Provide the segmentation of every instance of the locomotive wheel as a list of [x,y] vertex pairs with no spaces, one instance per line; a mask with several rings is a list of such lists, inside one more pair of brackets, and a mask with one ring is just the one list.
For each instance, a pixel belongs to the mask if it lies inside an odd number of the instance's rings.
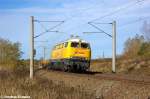
[[64,66],[63,71],[67,72],[68,70],[68,66]]

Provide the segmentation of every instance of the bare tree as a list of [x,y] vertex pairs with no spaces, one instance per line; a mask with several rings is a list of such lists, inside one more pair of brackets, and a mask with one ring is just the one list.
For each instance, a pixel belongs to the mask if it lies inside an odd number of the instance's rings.
[[144,21],[142,27],[142,29],[141,29],[143,33],[144,37],[146,40],[146,41],[150,42],[150,23],[149,23],[146,21]]

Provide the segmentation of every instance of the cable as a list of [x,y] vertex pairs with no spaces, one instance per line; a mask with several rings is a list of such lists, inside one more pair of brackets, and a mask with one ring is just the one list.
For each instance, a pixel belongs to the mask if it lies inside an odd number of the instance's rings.
[[65,22],[63,21],[43,21],[35,20],[35,22]]
[[71,15],[70,18],[66,18],[65,21],[69,22],[67,21],[70,20],[74,18],[75,17],[77,16],[75,15],[78,15],[82,13],[83,13],[83,10],[85,12],[89,10],[90,9],[94,8],[95,6],[94,4],[93,6],[88,8],[80,9],[78,14],[74,15]]
[[[91,21],[88,22],[94,23],[96,22],[92,22],[95,21],[101,18],[101,19],[107,17],[107,16],[111,16],[111,15],[116,13],[122,10],[123,9],[124,9],[131,7],[133,5],[133,6],[138,3],[141,2],[146,1],[144,0],[138,0],[136,3],[135,0],[133,4],[128,4],[128,5],[119,9],[117,9],[117,11],[112,12],[108,14],[95,19]],[[99,23],[95,23],[97,24],[99,24]],[[128,6],[129,6],[130,7],[128,7]],[[88,9],[87,8],[87,10],[88,10]],[[66,19],[66,21],[67,21],[67,20]]]
[[57,31],[47,31],[43,32],[33,38],[36,38],[46,33],[51,32],[59,32]]
[[34,21],[40,23],[41,27],[44,28],[45,31],[41,33],[38,33],[40,34],[34,37],[35,38],[36,38],[46,33],[51,32],[59,32],[57,31],[52,31],[50,30],[54,29],[60,25],[64,23],[64,21],[43,21],[46,22],[60,22],[60,23],[48,29],[45,28],[44,25],[41,24],[42,21],[35,20],[37,21]]
[[33,42],[37,42],[44,43],[42,42],[46,43],[44,42],[50,42],[47,40],[43,41],[35,41]]
[[121,11],[122,10],[127,9],[134,6],[139,3],[142,2],[146,1],[144,0],[137,0],[139,1],[135,0],[137,1],[131,4],[129,4],[118,9],[105,15],[90,21],[88,22],[93,22],[97,20],[102,19],[108,16],[112,16],[112,15],[117,13]]
[[92,26],[97,29],[103,33],[104,33],[110,37],[111,37],[113,36],[109,34],[104,31],[98,27],[93,24],[89,22],[88,24]]
[[119,28],[124,26],[127,25],[133,24],[138,22],[141,21],[145,20],[146,19],[150,18],[150,17],[145,17],[147,18],[140,18],[136,20],[128,22],[129,23],[122,24]]
[[[76,15],[78,15],[82,13],[83,13],[83,10],[85,12],[89,10],[90,9],[94,8],[95,6],[96,5],[92,5],[92,7],[90,7],[82,9],[78,9],[79,11],[79,13],[78,14],[74,15],[70,15],[70,17],[65,19],[65,21],[64,19],[65,23],[69,22],[69,21],[75,17],[76,17]],[[104,3],[104,1],[100,1],[103,3]],[[69,28],[69,30],[70,30],[70,29]],[[67,31],[68,31],[68,30],[67,29]]]
[[[41,21],[37,20],[34,22],[38,22],[45,31],[48,31],[55,28],[65,22],[63,21]],[[58,22],[60,23],[54,26],[49,29],[46,29],[44,25],[40,23],[43,22]]]
[[49,31],[59,26],[65,22],[66,21],[63,21],[58,24],[46,30],[48,30]]
[[38,22],[43,29],[46,30],[47,30],[43,24],[41,24],[41,22],[37,20],[35,21]]

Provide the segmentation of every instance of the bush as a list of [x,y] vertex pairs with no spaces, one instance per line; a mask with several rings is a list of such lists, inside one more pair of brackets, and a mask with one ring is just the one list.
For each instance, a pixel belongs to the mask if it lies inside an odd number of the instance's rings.
[[128,58],[133,58],[138,56],[138,53],[144,41],[144,37],[142,36],[136,35],[135,37],[131,38],[130,38],[125,42],[125,46],[124,50],[123,57]]
[[144,42],[141,46],[139,52],[137,53],[141,56],[145,57],[149,57],[150,55],[150,43],[148,42]]

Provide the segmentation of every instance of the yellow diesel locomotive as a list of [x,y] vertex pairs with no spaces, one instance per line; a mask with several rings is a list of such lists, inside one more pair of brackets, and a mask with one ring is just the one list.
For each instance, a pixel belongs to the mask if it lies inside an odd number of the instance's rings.
[[89,69],[90,65],[91,55],[91,51],[90,44],[87,42],[81,39],[77,38],[73,38],[69,39],[63,42],[57,44],[57,46],[56,44],[52,50],[51,56],[50,65],[48,65],[48,68],[51,69],[56,69],[66,71],[80,72],[87,71]]

